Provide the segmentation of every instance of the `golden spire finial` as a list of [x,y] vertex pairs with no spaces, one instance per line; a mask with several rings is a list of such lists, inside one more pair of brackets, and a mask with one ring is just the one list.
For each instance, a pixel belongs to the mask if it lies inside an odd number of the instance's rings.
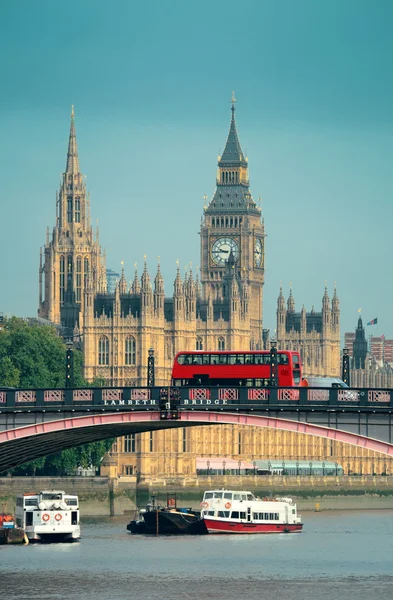
[[160,256],[157,256],[157,261],[159,265],[160,263]]
[[74,113],[75,115],[74,110],[74,105],[72,105],[71,110],[71,118],[74,119]]
[[235,97],[235,93],[236,92],[232,91],[231,101],[232,105],[232,108],[235,109],[236,98]]
[[176,259],[176,265],[179,266],[179,259]]
[[124,264],[124,260],[121,261],[121,265],[123,268]]
[[146,261],[147,257],[146,252],[144,255],[144,261]]
[[136,270],[137,266],[137,262],[134,263],[134,267]]
[[361,314],[361,308],[359,308],[358,311],[359,314]]

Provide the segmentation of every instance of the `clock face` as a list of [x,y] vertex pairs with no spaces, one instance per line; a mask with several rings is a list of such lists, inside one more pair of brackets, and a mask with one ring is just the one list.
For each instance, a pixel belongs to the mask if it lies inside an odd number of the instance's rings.
[[256,267],[260,267],[262,263],[262,243],[261,241],[258,237],[255,242],[254,255],[254,262]]
[[231,251],[236,262],[239,258],[239,247],[237,242],[233,238],[227,237],[223,237],[215,240],[212,246],[211,253],[212,259],[214,263],[220,266],[224,266],[227,261],[228,261]]

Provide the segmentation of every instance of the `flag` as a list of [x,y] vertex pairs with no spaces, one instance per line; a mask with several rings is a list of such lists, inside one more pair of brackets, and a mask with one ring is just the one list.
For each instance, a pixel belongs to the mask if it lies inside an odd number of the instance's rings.
[[378,321],[377,317],[376,319],[375,317],[374,319],[368,322],[367,325],[367,326],[376,325]]

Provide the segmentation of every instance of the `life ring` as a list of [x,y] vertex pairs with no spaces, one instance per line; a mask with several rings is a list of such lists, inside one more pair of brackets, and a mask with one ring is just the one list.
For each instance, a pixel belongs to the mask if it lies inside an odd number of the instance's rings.
[[168,507],[174,507],[175,505],[175,499],[173,498],[168,498]]
[[42,516],[42,520],[46,522],[50,519],[50,515],[48,513],[44,513]]
[[225,504],[225,508],[230,509],[231,508],[231,504],[232,503],[228,502]]
[[55,520],[58,521],[60,521],[62,519],[62,515],[59,513],[58,512],[55,516]]
[[209,506],[210,505],[206,502],[201,502],[201,507],[204,508],[208,508]]

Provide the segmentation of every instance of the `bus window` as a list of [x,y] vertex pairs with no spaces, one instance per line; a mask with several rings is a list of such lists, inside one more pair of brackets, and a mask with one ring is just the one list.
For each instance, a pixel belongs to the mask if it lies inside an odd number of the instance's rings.
[[211,363],[212,365],[219,364],[219,355],[215,354],[212,354],[211,357]]
[[185,364],[184,362],[185,356],[184,354],[177,356],[177,361],[179,365],[181,365]]
[[203,354],[202,357],[203,360],[202,361],[204,365],[209,365],[210,363],[210,354]]
[[201,365],[202,363],[202,356],[200,355],[192,355],[192,364],[195,365]]
[[279,353],[277,355],[277,360],[278,364],[289,364],[289,359],[287,354],[283,354]]
[[245,364],[253,364],[254,360],[252,359],[254,358],[252,354],[249,354],[245,355]]
[[219,360],[219,364],[227,364],[227,360],[228,356],[224,354],[219,354],[221,355],[218,355]]

